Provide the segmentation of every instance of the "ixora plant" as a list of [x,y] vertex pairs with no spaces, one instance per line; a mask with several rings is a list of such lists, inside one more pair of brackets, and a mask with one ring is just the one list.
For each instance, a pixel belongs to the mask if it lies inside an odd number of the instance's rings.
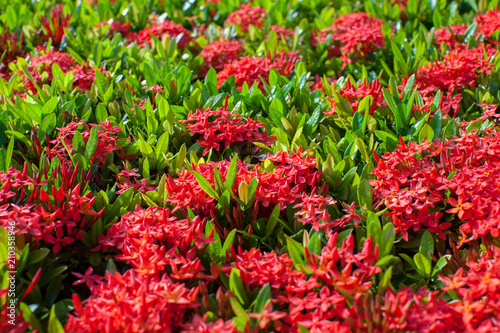
[[499,1],[400,0],[332,1],[132,0],[34,1],[12,0],[0,6],[0,332],[58,333],[63,332],[380,332],[500,332],[500,69],[500,20]]

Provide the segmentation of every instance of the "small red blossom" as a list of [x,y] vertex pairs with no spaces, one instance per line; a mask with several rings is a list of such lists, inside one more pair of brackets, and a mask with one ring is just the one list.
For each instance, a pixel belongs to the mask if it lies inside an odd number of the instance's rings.
[[225,65],[222,71],[217,74],[218,84],[218,90],[228,78],[234,75],[235,77],[235,87],[240,90],[242,90],[243,84],[247,83],[250,88],[256,82],[259,89],[263,90],[264,87],[262,79],[267,80],[270,74],[271,62],[269,59],[249,56],[245,56]]
[[196,140],[200,145],[205,148],[203,155],[207,154],[211,148],[219,151],[222,145],[225,149],[235,143],[250,142],[259,142],[271,146],[275,137],[267,135],[266,129],[261,133],[259,129],[266,126],[265,124],[248,118],[239,117],[239,115],[230,111],[224,107],[216,110],[206,109],[197,110],[188,114],[187,119],[182,121],[186,126],[191,135],[196,134],[203,135],[203,140]]
[[240,28],[245,32],[248,31],[250,24],[259,28],[263,27],[265,18],[267,11],[260,7],[252,7],[248,4],[243,4],[240,9],[233,12],[229,15],[226,21],[226,24],[234,25]]
[[[78,64],[69,54],[52,50],[49,51],[31,58],[28,66],[28,70],[36,84],[41,87],[44,84],[50,84],[53,78],[52,65],[57,64],[65,74],[72,72],[73,76],[73,87],[83,90],[88,90],[90,89],[95,77],[95,69],[86,65]],[[18,74],[23,75],[23,84],[27,90],[34,94],[38,93],[32,81],[20,70]]]
[[[453,50],[440,61],[436,61],[420,67],[416,75],[416,81],[423,99],[426,104],[432,103],[438,90],[443,92],[441,107],[443,114],[448,114],[450,110],[454,110],[454,116],[458,112],[459,104],[462,99],[460,93],[466,88],[471,88],[475,87],[481,74],[490,74],[493,66],[490,62],[492,55],[497,51],[490,46],[483,49],[482,47],[471,49],[457,48]],[[485,61],[485,53],[488,57]]]
[[[84,121],[68,123],[65,127],[58,129],[60,131],[58,138],[50,142],[53,145],[49,152],[63,159],[67,159],[69,154],[74,154],[73,149],[73,139],[76,132],[79,131],[85,144],[87,143],[90,137],[91,127],[97,126],[98,130],[98,142],[94,154],[89,162],[94,163],[99,162],[104,164],[106,155],[115,151],[124,151],[115,141],[119,138],[116,134],[122,130],[120,127],[114,126],[108,120],[103,123],[87,125]],[[68,147],[69,153],[67,150]]]
[[153,24],[134,35],[132,41],[136,41],[140,46],[144,46],[152,42],[151,35],[161,39],[163,35],[167,35],[170,39],[179,38],[178,47],[182,49],[188,46],[188,45],[193,39],[190,35],[189,31],[187,30],[181,25],[168,20],[161,21],[161,23]]
[[332,36],[332,44],[329,49],[329,53],[330,57],[339,57],[344,63],[342,68],[346,67],[348,63],[364,59],[370,54],[372,54],[378,50],[385,48],[385,44],[381,28],[383,21],[377,18],[372,17],[368,14],[364,13],[352,13],[338,17],[332,26],[322,30],[319,33],[313,40],[313,46],[317,46],[320,43],[325,43],[329,34]]
[[[374,81],[367,83],[366,78],[362,83],[357,86],[353,84],[348,80],[346,84],[341,88],[336,91],[341,96],[346,99],[351,106],[354,112],[357,112],[360,103],[367,95],[372,97],[369,109],[369,114],[371,115],[379,108],[388,104],[384,100],[383,89],[377,77]],[[334,99],[329,99],[332,104],[332,108],[329,110],[324,112],[326,115],[331,116],[337,112],[335,112],[336,106]]]
[[83,306],[77,295],[73,296],[75,315],[70,315],[65,327],[65,331],[76,332],[172,332],[181,327],[180,319],[187,310],[199,307],[196,297],[198,293],[198,288],[189,289],[182,284],[176,283],[165,276],[140,276],[129,270],[124,275],[107,273],[104,282],[100,282],[92,289],[92,293]]
[[236,41],[230,40],[218,40],[205,45],[199,55],[203,58],[204,62],[203,66],[200,69],[200,74],[205,75],[209,68],[214,68],[218,72],[222,71],[225,65],[232,62],[242,56],[244,52],[244,48],[242,44]]
[[[271,25],[270,27],[270,31],[275,31],[278,39],[287,39],[294,35],[294,30],[290,29],[287,29],[283,27],[274,25]],[[267,38],[270,36],[268,35],[265,37]]]

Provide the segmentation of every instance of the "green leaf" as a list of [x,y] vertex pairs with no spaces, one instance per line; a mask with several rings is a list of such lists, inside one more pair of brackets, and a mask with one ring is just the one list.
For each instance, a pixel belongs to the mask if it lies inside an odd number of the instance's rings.
[[447,265],[448,261],[451,257],[451,255],[444,255],[438,260],[432,271],[431,276],[432,277],[436,275],[439,272]]
[[389,266],[389,267],[384,274],[380,282],[378,292],[379,295],[383,295],[389,285],[390,281],[392,277],[392,273],[393,269],[392,266]]
[[270,301],[271,301],[271,289],[269,283],[266,283],[260,290],[255,301],[254,309],[254,313],[262,313],[262,310],[265,305]]
[[61,324],[55,314],[55,306],[52,306],[50,312],[48,325],[47,332],[50,333],[64,333],[64,330]]
[[51,251],[47,248],[41,248],[41,249],[34,251],[33,252],[29,254],[28,261],[28,265],[32,265],[41,261],[45,259],[45,258],[50,252]]
[[241,318],[245,320],[245,322],[247,322],[249,318],[247,314],[244,309],[238,301],[239,300],[233,297],[230,297],[230,301],[231,307],[235,315],[239,318]]
[[205,177],[198,172],[194,170],[192,172],[201,188],[203,189],[203,191],[213,198],[217,200],[219,199],[219,195],[218,194],[210,184]]
[[306,122],[304,126],[304,134],[307,135],[311,134],[311,132],[318,123],[320,117],[322,113],[322,104],[319,104],[314,110],[313,112]]
[[160,137],[156,145],[155,150],[157,165],[162,159],[163,154],[168,152],[168,148],[169,140],[170,136],[168,132],[164,132]]
[[372,209],[373,201],[372,194],[372,190],[368,180],[366,179],[362,179],[359,184],[358,187],[357,191],[358,203],[360,207],[364,207],[366,205],[367,209],[370,210]]
[[416,265],[415,264],[414,260],[406,254],[404,253],[403,253],[398,254],[406,261],[410,264],[415,271],[418,271],[418,269]]
[[417,253],[414,257],[414,261],[420,275],[425,278],[429,278],[431,273],[431,268],[432,268],[430,260],[427,259],[423,254],[419,253]]
[[53,114],[53,113],[56,108],[58,104],[58,98],[55,96],[50,99],[50,100],[46,102],[42,109],[41,113],[42,117],[46,117],[48,115]]
[[9,145],[8,145],[5,157],[4,166],[4,171],[7,171],[11,166],[11,161],[13,156],[14,142],[15,141],[14,137],[12,137],[9,142]]
[[208,90],[211,95],[217,95],[218,91],[217,90],[217,74],[214,68],[210,68],[205,78],[205,85],[207,86]]
[[90,135],[88,140],[87,143],[84,158],[90,163],[91,160],[96,150],[99,138],[98,137],[98,130],[97,126],[93,126],[90,132]]
[[128,206],[132,200],[133,194],[133,188],[128,189],[122,193],[120,195],[113,204],[110,208],[106,208],[104,212],[104,216],[106,220],[107,221],[111,221],[117,216],[119,212],[121,207],[128,207]]
[[240,272],[238,269],[234,268],[231,271],[230,275],[229,284],[231,292],[236,295],[241,304],[246,307],[249,303],[249,300],[247,295],[245,289],[243,282],[240,277]]
[[420,253],[425,256],[428,260],[431,260],[431,254],[433,254],[434,250],[434,240],[432,234],[427,230],[426,230],[423,235],[421,239],[420,247],[419,248],[419,253]]
[[277,204],[274,208],[270,216],[267,224],[266,225],[266,238],[270,238],[274,230],[276,225],[278,222],[280,214],[280,204]]
[[20,274],[24,271],[23,270],[27,263],[29,254],[30,246],[29,242],[28,244],[25,245],[23,250],[17,263],[17,270],[18,274]]
[[154,151],[150,144],[145,140],[144,139],[140,139],[140,151],[143,157],[151,158],[155,158],[156,156]]
[[45,138],[45,133],[49,134],[55,129],[56,125],[56,115],[53,113],[45,117],[40,126],[40,127],[39,131],[37,135],[40,140],[44,140]]
[[233,193],[233,185],[236,179],[237,171],[237,165],[238,159],[236,156],[232,158],[224,183],[224,187],[231,193]]
[[284,108],[282,102],[277,98],[276,98],[272,100],[272,101],[269,108],[269,116],[274,123],[274,124],[282,129],[284,129],[280,119],[284,117]]
[[382,236],[383,238],[381,243],[382,247],[380,250],[382,251],[383,256],[389,255],[391,251],[394,243],[395,237],[395,228],[393,224],[389,223],[384,226]]
[[408,96],[411,96],[412,92],[413,94],[413,90],[415,83],[415,76],[416,75],[412,74],[406,83],[403,94],[402,100],[404,101],[408,99]]
[[394,58],[394,62],[395,66],[393,67],[401,69],[403,75],[405,75],[409,74],[409,70],[406,64],[406,62],[397,44],[393,41],[391,41],[391,45],[392,51]]
[[300,266],[304,266],[305,251],[302,245],[288,236],[289,235],[285,235],[286,240],[287,244],[288,254],[289,252],[290,256],[296,267]]
[[424,139],[428,142],[432,142],[435,133],[434,132],[432,128],[427,124],[425,124],[422,128],[419,134],[419,141],[420,143],[424,141]]
[[246,203],[245,208],[246,209],[252,206],[254,202],[256,191],[258,185],[258,181],[257,177],[253,177],[248,186],[248,199]]
[[226,258],[226,254],[229,250],[231,246],[234,242],[235,237],[236,233],[236,229],[233,229],[227,236],[225,241],[222,247],[221,254],[220,252],[220,256],[224,261]]
[[434,133],[433,141],[434,140],[438,138],[440,133],[441,133],[443,121],[442,123],[442,114],[441,110],[438,110],[434,115],[430,121],[429,124],[432,129],[433,129]]
[[380,221],[376,214],[370,211],[367,216],[367,221],[366,219],[367,227],[367,236],[372,236],[372,238],[374,242],[374,244],[379,244],[379,246],[381,245],[381,241],[382,237],[383,237],[382,232]]

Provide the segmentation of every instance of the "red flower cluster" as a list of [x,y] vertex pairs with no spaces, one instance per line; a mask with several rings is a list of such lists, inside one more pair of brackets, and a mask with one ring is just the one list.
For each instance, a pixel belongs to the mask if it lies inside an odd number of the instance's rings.
[[121,23],[116,21],[114,21],[110,24],[109,31],[112,35],[119,33],[125,38],[129,40],[133,40],[135,35],[135,33],[131,31],[130,32],[131,27],[131,23],[129,22],[125,23]]
[[256,81],[259,89],[263,89],[264,85],[261,79],[268,80],[271,69],[271,67],[276,69],[281,75],[288,75],[295,69],[295,64],[300,58],[297,51],[293,51],[289,52],[280,52],[273,56],[273,59],[248,56],[243,57],[225,65],[223,70],[217,74],[218,82],[218,89],[230,77],[234,75],[235,77],[235,87],[240,90],[241,90],[245,82],[251,87]]
[[408,230],[413,227],[415,231],[425,226],[432,232],[437,232],[441,238],[446,239],[443,231],[450,227],[451,223],[439,223],[439,219],[443,214],[437,211],[440,204],[444,199],[445,189],[441,187],[446,177],[446,173],[442,166],[431,159],[438,155],[440,151],[431,148],[435,147],[430,143],[417,144],[410,141],[407,146],[401,139],[401,143],[393,153],[387,152],[381,159],[374,155],[378,163],[373,173],[377,178],[369,182],[374,186],[373,193],[375,200],[375,205],[384,205],[390,209],[390,215],[396,228],[405,240],[408,240]]
[[227,106],[216,110],[208,109],[197,110],[194,114],[192,110],[188,115],[186,120],[179,121],[185,124],[191,135],[196,134],[203,135],[204,140],[196,140],[205,149],[202,155],[206,155],[212,148],[219,151],[222,145],[226,148],[235,143],[250,143],[259,142],[270,146],[276,138],[272,136],[268,136],[266,130],[262,133],[258,130],[266,125],[265,124],[248,118],[238,117],[239,115],[228,110]]
[[40,22],[42,29],[39,35],[43,42],[48,42],[51,38],[53,46],[59,47],[61,44],[65,34],[64,28],[68,28],[71,18],[71,14],[62,15],[64,5],[58,3],[51,11],[51,15],[50,19],[44,16],[40,17]]
[[[379,108],[388,104],[384,100],[382,88],[377,77],[373,82],[366,83],[368,82],[365,79],[362,84],[356,85],[352,84],[349,79],[343,87],[336,91],[339,95],[347,99],[353,110],[357,113],[360,102],[367,96],[372,96],[372,101],[369,108],[369,114],[371,115]],[[333,107],[329,110],[324,112],[326,115],[331,116],[336,113],[336,104],[334,100],[330,99]]]
[[332,34],[332,44],[329,49],[329,53],[330,57],[340,57],[344,62],[342,69],[350,62],[366,58],[370,54],[374,53],[381,48],[385,48],[384,40],[381,29],[383,21],[377,18],[370,17],[370,15],[365,13],[351,13],[337,18],[333,25],[320,31],[318,35],[313,40],[314,47],[319,43],[325,43],[327,39],[328,35]]
[[264,86],[260,78],[267,80],[269,76],[271,66],[271,62],[269,59],[249,56],[245,56],[225,65],[223,70],[217,74],[218,84],[219,89],[225,81],[230,77],[234,75],[235,77],[235,87],[241,91],[245,81],[250,87],[256,82],[258,87],[262,90]]
[[[498,267],[500,263],[500,250],[493,246],[478,259],[469,260],[465,267],[457,270],[454,275],[440,277],[445,286],[442,290],[452,292],[458,299],[450,303],[438,296],[439,291],[428,292],[425,287],[415,291],[408,287],[403,288],[396,292],[390,290],[377,302],[371,303],[368,320],[378,316],[379,332],[399,331],[412,332],[442,332],[446,333],[465,332],[472,332],[489,333],[498,331],[498,315],[500,308],[498,297],[500,290],[500,271]],[[351,312],[351,321],[357,321],[364,312],[358,310]],[[360,301],[358,309],[366,309],[366,302]]]
[[[116,185],[119,189],[119,191],[116,191],[116,194],[120,194],[126,191],[127,189],[132,188],[140,192],[145,193],[149,191],[154,191],[156,187],[148,186],[148,179],[143,179],[139,181],[135,177],[139,177],[138,169],[136,168],[129,170],[124,163],[124,169],[116,175],[117,180]],[[131,181],[130,177],[134,177]],[[123,184],[119,183],[123,180]]]
[[181,320],[189,309],[195,308],[200,305],[196,300],[198,288],[191,289],[181,284],[173,282],[165,275],[160,276],[138,275],[132,270],[128,270],[124,275],[107,273],[105,282],[100,282],[93,288],[92,295],[87,301],[84,308],[76,293],[73,297],[76,316],[70,315],[65,327],[66,331],[75,332],[173,332],[181,327]]
[[[74,155],[76,152],[73,146],[73,141],[75,133],[79,131],[86,145],[90,137],[91,127],[83,120],[79,122],[70,122],[64,127],[59,129],[60,133],[57,139],[51,141],[52,147],[49,151],[50,156],[54,155],[59,157],[61,159],[69,159],[69,154]],[[91,159],[90,163],[94,163],[99,162],[104,164],[106,155],[117,150],[124,151],[115,141],[119,138],[115,134],[121,131],[121,127],[114,126],[113,127],[108,119],[105,123],[91,124],[92,127],[97,126],[98,130],[98,141],[96,149]]]
[[[52,68],[53,64],[57,64],[66,75],[69,72],[73,72],[74,78],[73,83],[73,87],[83,90],[88,90],[90,89],[95,77],[95,69],[89,66],[78,64],[69,54],[57,51],[51,50],[43,54],[39,54],[31,59],[28,66],[28,70],[36,84],[40,86],[46,83],[49,85],[53,78]],[[27,90],[34,94],[38,93],[35,86],[28,77],[24,76],[23,83]],[[19,74],[23,75],[23,71],[19,71]]]
[[271,25],[270,27],[270,31],[275,31],[278,39],[286,39],[294,35],[294,30],[292,29],[287,29],[283,27],[274,25]]
[[242,56],[244,52],[244,48],[242,44],[236,41],[228,40],[221,40],[212,42],[203,47],[202,52],[198,55],[203,58],[204,62],[203,66],[200,68],[200,72],[203,76],[209,70],[207,69],[214,68],[218,72],[222,71],[226,64],[230,63]]
[[281,75],[288,76],[295,68],[295,64],[302,58],[298,54],[299,51],[292,51],[286,52],[282,51],[274,55],[273,54],[271,67],[277,70]]
[[163,35],[167,35],[171,39],[176,38],[180,38],[178,43],[178,47],[182,49],[188,46],[188,44],[194,39],[190,36],[190,32],[184,28],[181,24],[176,24],[173,22],[168,20],[164,20],[163,22],[149,26],[144,29],[136,34],[130,36],[128,37],[133,37],[130,41],[135,41],[141,46],[151,43],[151,35],[156,37],[160,39]]
[[[222,268],[228,276],[233,269],[238,269],[244,285],[253,290],[258,290],[266,284],[270,284],[272,300],[267,311],[254,317],[266,320],[261,328],[266,329],[271,322],[277,331],[290,332],[296,332],[300,325],[308,329],[312,332],[323,332],[327,331],[344,332],[351,331],[347,321],[355,310],[349,306],[345,295],[350,294],[355,298],[359,298],[362,294],[368,291],[372,283],[371,278],[381,270],[376,265],[378,258],[378,246],[374,247],[371,237],[364,243],[362,251],[358,253],[354,253],[354,240],[351,235],[343,243],[341,248],[337,248],[337,234],[333,234],[319,256],[305,249],[308,274],[294,270],[294,264],[287,254],[278,256],[274,253],[263,253],[259,250],[232,252],[233,263]],[[272,311],[273,306],[285,311]]]
[[[464,36],[468,26],[464,24],[459,24],[455,25],[451,25],[434,30],[435,42],[440,45],[444,43],[450,48],[455,48],[461,45],[463,41]],[[476,30],[476,37],[478,33]]]
[[490,39],[491,35],[500,30],[500,10],[496,7],[485,13],[478,13],[474,20],[478,24],[477,28],[480,33],[483,33],[487,41],[498,44],[498,41],[494,41]]
[[141,48],[152,43],[152,36],[161,39],[163,35],[167,35],[170,39],[179,38],[177,46],[182,49],[188,46],[193,39],[190,34],[190,32],[181,25],[168,20],[158,21],[154,14],[150,18],[151,25],[138,32],[129,31],[131,27],[130,22],[122,23],[114,21],[110,24],[109,31],[112,34],[120,33],[122,37],[128,39],[129,43],[136,42]]
[[[315,158],[302,153],[301,148],[296,154],[281,152],[267,158],[274,162],[275,168],[273,172],[264,171],[258,164],[249,170],[247,164],[239,161],[237,165],[237,173],[235,182],[233,186],[233,193],[238,196],[237,190],[242,182],[249,184],[254,177],[258,179],[258,184],[255,195],[255,207],[264,210],[268,207],[272,208],[281,203],[281,209],[285,209],[286,204],[295,202],[297,198],[301,198],[303,192],[317,186],[322,174],[317,171]],[[202,216],[210,216],[210,212],[215,210],[216,201],[203,191],[191,171],[183,170],[176,179],[169,178],[166,185],[166,189],[170,196],[168,202],[181,208],[190,207],[193,211]],[[214,169],[217,168],[224,182],[230,163],[226,161],[211,162],[194,166],[193,170],[198,172],[204,176],[213,187],[214,184]]]
[[[116,258],[130,263],[137,274],[157,276],[163,274],[168,266],[170,273],[170,278],[176,280],[191,280],[195,278],[212,279],[212,277],[202,273],[203,268],[197,254],[197,250],[201,250],[209,243],[214,242],[213,238],[204,236],[205,226],[206,221],[196,217],[192,219],[179,219],[167,209],[156,207],[151,207],[145,210],[137,206],[135,212],[127,213],[119,222],[114,224],[108,229],[107,236],[100,235],[99,240],[105,251],[110,245],[120,251]],[[211,273],[216,274],[216,266],[214,266],[215,271]]]
[[[453,50],[440,61],[436,60],[435,63],[430,63],[419,68],[416,77],[416,81],[419,86],[419,90],[426,104],[432,103],[438,90],[443,92],[441,107],[443,114],[447,114],[453,109],[456,115],[462,97],[458,94],[465,88],[474,88],[481,73],[490,74],[493,66],[490,62],[492,56],[497,50],[487,45],[484,50],[482,47],[471,49],[458,48]],[[487,54],[487,59],[484,58]]]
[[261,27],[264,25],[264,21],[267,11],[260,7],[252,7],[248,4],[243,4],[240,9],[233,12],[229,15],[226,21],[226,24],[234,25],[238,27],[244,31],[248,31],[250,24],[257,27]]
[[[83,188],[90,178],[90,172],[84,179],[83,172],[80,177],[82,183],[77,184],[78,171],[64,162],[59,165],[53,172],[51,178],[42,181],[42,173],[29,178],[26,166],[23,172],[15,171],[14,167],[6,172],[0,172],[0,226],[8,226],[10,221],[15,221],[18,235],[25,235],[26,241],[34,245],[42,241],[51,245],[53,252],[58,252],[63,248],[82,238],[82,230],[88,230],[92,225],[103,214],[103,210],[97,213],[92,208],[95,199],[90,191],[85,194],[81,193]],[[45,185],[46,190],[40,188]],[[46,172],[43,177],[47,178]]]
[[[499,40],[494,40],[490,38],[496,31],[500,30],[500,13],[497,7],[485,13],[477,13],[477,15],[474,19],[474,22],[478,24],[473,38],[477,38],[482,34],[484,34],[485,43],[486,42],[494,44],[498,44]],[[468,28],[467,24],[459,24],[455,25],[451,25],[447,27],[443,27],[435,30],[434,34],[436,38],[436,43],[440,44],[444,42],[448,47],[453,48],[463,45],[465,33]]]
[[[460,222],[461,243],[490,235],[496,237],[500,236],[500,193],[498,188],[500,153],[500,132],[490,129],[481,137],[474,131],[469,133],[462,131],[460,136],[439,144],[424,143],[418,144],[410,142],[407,146],[402,142],[393,153],[386,153],[380,160],[377,156],[378,164],[374,171],[376,179],[371,181],[376,204],[388,206],[394,224],[405,240],[408,240],[408,231],[412,226],[415,231],[424,226],[432,232],[438,232],[441,238],[446,239],[443,231],[452,226],[450,222],[440,223],[439,219],[445,213],[454,213]],[[452,208],[446,209],[445,204],[449,204]]]

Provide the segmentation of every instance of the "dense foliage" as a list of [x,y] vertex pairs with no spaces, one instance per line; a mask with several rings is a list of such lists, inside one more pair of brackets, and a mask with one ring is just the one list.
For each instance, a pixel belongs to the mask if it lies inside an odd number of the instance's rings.
[[35,1],[11,0],[0,5],[0,332],[500,332],[500,125],[498,121],[500,20],[499,1],[397,0],[290,0],[241,2],[237,0],[131,0]]

